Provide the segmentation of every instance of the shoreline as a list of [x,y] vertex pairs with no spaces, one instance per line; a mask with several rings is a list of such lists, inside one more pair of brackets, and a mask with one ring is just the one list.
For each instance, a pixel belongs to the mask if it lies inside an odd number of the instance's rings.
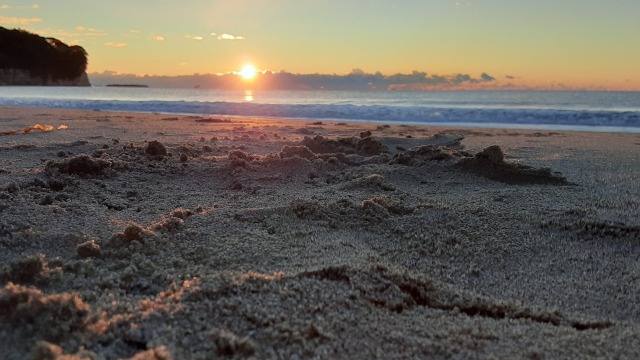
[[336,123],[342,122],[365,125],[368,124],[382,124],[398,126],[416,126],[428,128],[457,129],[467,130],[472,129],[505,130],[544,131],[553,131],[577,133],[630,134],[640,134],[640,127],[607,126],[597,125],[526,124],[455,122],[448,122],[436,123],[409,121],[406,122],[381,120],[326,118],[285,117],[251,116],[190,113],[143,111],[92,110],[86,109],[62,108],[32,107],[0,107],[0,109],[5,109],[8,111],[17,111],[20,109],[24,109],[28,111],[47,110],[65,112],[63,111],[80,112],[98,112],[120,114],[163,115],[170,116],[172,115],[184,117],[216,117],[233,119],[237,120],[250,119],[261,119],[267,121],[300,121],[315,122],[320,121]]
[[0,312],[0,347],[16,359],[36,352],[107,358],[208,358],[216,356],[254,357],[503,358],[632,358],[640,356],[640,308],[635,295],[640,291],[640,191],[639,134],[445,127],[328,121],[241,118],[217,116],[19,108],[0,108],[0,132],[21,131],[37,124],[53,126],[51,131],[34,130],[0,137],[0,304],[10,311]]
[[[638,133],[640,129],[638,122],[638,109],[630,106],[636,98],[632,95],[619,97],[612,95],[617,101],[605,103],[606,95],[592,96],[585,94],[563,95],[559,94],[546,96],[524,93],[511,96],[486,94],[433,95],[408,93],[400,95],[386,94],[373,95],[369,101],[363,101],[360,93],[345,94],[343,98],[334,92],[313,92],[308,95],[301,95],[297,92],[256,93],[246,92],[215,92],[211,94],[194,91],[158,89],[143,93],[105,89],[86,92],[65,92],[58,94],[54,91],[42,90],[7,92],[6,104],[13,106],[32,106],[44,108],[54,106],[85,108],[89,110],[151,112],[186,115],[231,114],[237,117],[267,117],[274,115],[284,118],[333,121],[343,121],[335,118],[349,119],[348,121],[382,122],[441,126],[507,128],[564,131],[569,130],[603,132],[623,132]],[[473,123],[461,123],[461,121],[473,121]],[[568,106],[575,103],[584,105]],[[59,99],[52,102],[51,97]],[[513,124],[522,122],[531,124]]]

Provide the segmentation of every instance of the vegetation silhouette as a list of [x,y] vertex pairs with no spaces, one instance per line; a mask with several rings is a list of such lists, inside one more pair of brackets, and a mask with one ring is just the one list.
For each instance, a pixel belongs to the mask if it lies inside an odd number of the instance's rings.
[[41,78],[43,82],[62,80],[74,80],[85,73],[88,65],[88,55],[83,47],[76,45],[70,46],[55,38],[40,36],[21,29],[7,29],[0,26],[0,70],[20,70],[28,72],[31,77]]

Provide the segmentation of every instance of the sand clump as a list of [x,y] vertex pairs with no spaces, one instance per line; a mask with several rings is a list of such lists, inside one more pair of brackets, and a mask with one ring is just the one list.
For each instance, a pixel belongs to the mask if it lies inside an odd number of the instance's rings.
[[211,332],[210,337],[215,343],[218,349],[218,354],[224,356],[249,356],[254,354],[255,350],[255,346],[251,340],[247,338],[240,338],[231,332],[223,330]]
[[48,262],[43,254],[38,254],[33,256],[28,256],[21,260],[9,264],[8,269],[4,270],[0,275],[0,279],[11,282],[28,285],[28,284],[45,283],[49,282],[60,275],[62,264],[58,261]]
[[171,355],[169,351],[164,346],[160,346],[155,348],[139,352],[127,360],[170,360],[175,359]]
[[38,341],[36,345],[31,350],[29,359],[34,360],[89,360],[94,359],[98,356],[93,352],[87,351],[80,351],[73,354],[65,353],[62,347],[45,341]]
[[361,177],[351,180],[342,186],[346,189],[378,189],[384,191],[394,191],[397,189],[387,181],[384,176],[374,173]]
[[8,283],[0,291],[0,316],[5,324],[13,324],[16,331],[12,336],[15,340],[18,334],[26,339],[34,337],[53,342],[59,342],[66,338],[72,337],[84,331],[92,311],[90,306],[82,301],[76,293],[66,293],[46,295],[37,289]]
[[77,253],[80,258],[85,258],[100,257],[101,253],[101,248],[95,240],[92,239],[77,245],[76,249]]
[[362,201],[360,208],[367,212],[380,213],[383,208],[382,214],[386,213],[396,215],[408,215],[412,213],[415,209],[415,207],[405,205],[403,202],[384,196],[376,196]]
[[125,244],[128,244],[134,241],[141,243],[143,243],[149,238],[155,236],[154,232],[136,223],[131,222],[125,227],[123,231],[115,234],[113,238]]
[[283,158],[298,157],[306,159],[314,159],[316,156],[308,147],[304,146],[293,146],[285,145],[279,153],[279,157]]
[[420,166],[432,161],[443,161],[464,158],[472,155],[465,151],[452,149],[445,146],[427,145],[422,145],[420,146],[416,146],[394,156],[390,163],[393,164],[398,164],[408,166]]
[[389,152],[386,146],[380,142],[370,137],[358,138],[354,137],[346,138],[329,139],[319,135],[312,138],[307,136],[306,135],[300,144],[307,147],[314,153],[335,153],[356,154],[364,156],[373,156]]
[[157,140],[153,140],[153,141],[148,142],[144,149],[145,153],[153,157],[161,157],[166,156],[168,155],[168,151],[165,145]]
[[376,140],[370,137],[365,137],[358,141],[357,142],[355,148],[356,153],[363,156],[372,156],[379,155],[383,153],[388,153],[389,151],[387,147],[379,141]]
[[[414,147],[401,153],[396,154],[390,163],[408,166],[422,166],[431,161],[441,161],[456,160],[455,166],[459,169],[496,181],[514,185],[537,184],[567,185],[571,184],[557,172],[553,172],[549,169],[536,169],[525,165],[506,162],[502,149],[496,145],[489,146],[474,155],[466,151],[449,148],[448,146],[423,145]],[[455,139],[451,145],[455,147],[459,140]]]
[[504,159],[504,155],[502,149],[496,145],[492,145],[477,153],[474,157],[460,160],[457,165],[460,169],[497,181],[513,185],[534,184],[565,185],[569,184],[566,178],[557,173],[553,173],[550,169],[536,169],[525,165],[508,163]]
[[331,228],[340,228],[352,226],[367,226],[373,222],[382,223],[386,221],[390,215],[401,216],[405,216],[414,212],[415,207],[406,205],[402,201],[385,196],[376,196],[362,200],[359,204],[357,204],[348,199],[342,199],[325,205],[319,202],[300,199],[295,200],[291,203],[290,208],[293,213],[297,218],[308,220],[317,221]]
[[45,168],[45,173],[52,175],[57,173],[62,174],[76,175],[81,177],[114,176],[120,171],[126,170],[129,167],[127,163],[122,161],[108,158],[95,158],[87,154],[82,154],[71,158],[58,161],[53,160],[48,163]]
[[250,163],[260,161],[261,157],[254,154],[249,153],[239,149],[235,149],[230,151],[229,151],[227,156],[229,161],[229,166],[232,168],[246,168]]
[[183,227],[186,219],[194,214],[192,210],[181,208],[176,208],[169,216],[164,216],[159,220],[152,225],[151,229],[158,231],[166,231],[170,232],[179,230]]

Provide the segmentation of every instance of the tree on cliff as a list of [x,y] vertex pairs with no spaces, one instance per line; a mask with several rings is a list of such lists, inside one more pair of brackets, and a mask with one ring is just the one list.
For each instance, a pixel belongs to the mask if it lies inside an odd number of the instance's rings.
[[0,69],[13,69],[27,71],[31,76],[54,80],[65,79],[74,79],[85,73],[88,61],[86,51],[80,46],[76,45],[70,46],[55,38],[46,38],[21,30],[16,29],[12,30],[0,27]]

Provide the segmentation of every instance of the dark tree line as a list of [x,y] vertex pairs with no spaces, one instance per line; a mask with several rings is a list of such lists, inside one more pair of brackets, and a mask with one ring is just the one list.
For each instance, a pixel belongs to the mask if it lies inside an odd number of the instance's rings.
[[15,69],[27,71],[31,76],[54,80],[67,79],[74,79],[85,73],[88,62],[86,51],[80,46],[76,45],[70,46],[55,38],[46,38],[21,30],[16,29],[12,30],[0,27],[0,69]]

